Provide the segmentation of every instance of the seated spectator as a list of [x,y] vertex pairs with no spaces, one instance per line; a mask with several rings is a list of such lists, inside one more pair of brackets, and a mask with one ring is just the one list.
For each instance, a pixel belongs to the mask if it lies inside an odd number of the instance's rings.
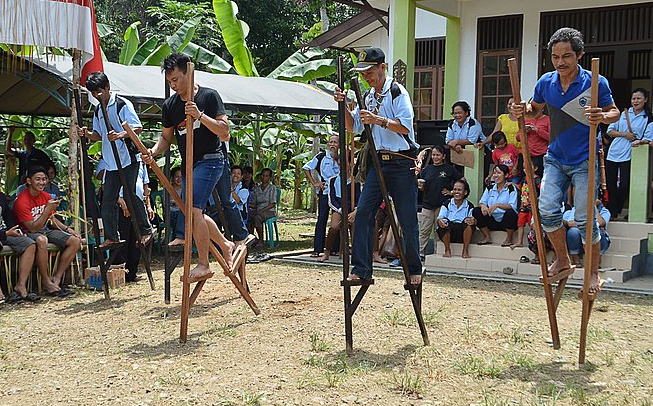
[[53,198],[57,196],[63,196],[58,186],[55,182],[56,174],[57,176],[56,168],[51,164],[46,170],[46,174],[48,179],[48,183],[44,189],[45,192],[50,193]]
[[[567,229],[567,245],[572,265],[579,267],[583,266],[580,256],[584,251],[583,245],[583,241],[585,237],[577,226],[575,218],[575,207],[572,208],[563,213],[563,223]],[[611,215],[610,211],[602,205],[601,201],[597,199],[596,204],[595,220],[599,227],[599,231],[601,239],[600,244],[600,251],[601,257],[606,252],[610,244],[610,240],[607,231],[607,225],[609,224]]]
[[423,169],[418,165],[416,169],[419,173],[418,186],[419,190],[423,192],[422,209],[418,214],[418,218],[420,227],[420,255],[424,257],[427,244],[435,226],[439,211],[444,202],[451,198],[452,194],[452,187],[455,181],[460,180],[463,176],[455,167],[445,161],[444,147],[440,146],[435,146],[431,152],[432,165],[428,165]]
[[[5,245],[11,248],[14,253],[20,257],[18,275],[18,279],[14,287],[14,291],[10,293],[6,299],[6,302],[13,303],[25,300],[32,302],[40,300],[40,297],[33,293],[28,292],[26,286],[27,281],[32,269],[35,257],[36,247],[35,241],[24,235],[15,221],[13,213],[9,207],[9,203],[6,195],[0,192],[0,249]],[[5,298],[0,289],[0,299]]]
[[[532,228],[527,235],[528,249],[534,254],[534,258],[529,261],[527,257],[523,256],[521,257],[520,262],[525,263],[529,262],[532,264],[540,264],[539,253],[535,232]],[[552,245],[550,240],[545,232],[543,231],[545,245],[545,249],[546,253],[553,251],[555,256],[555,252]],[[531,225],[532,227],[532,220]]]
[[244,187],[242,182],[243,176],[243,172],[241,167],[235,164],[231,169],[231,195],[235,202],[241,214],[243,221],[247,222],[248,218],[248,213],[250,194],[250,190]]
[[250,228],[250,234],[255,229],[258,236],[258,242],[256,246],[261,249],[264,245],[263,225],[267,219],[271,218],[277,215],[277,189],[270,181],[272,177],[272,170],[268,168],[264,168],[260,174],[261,183],[255,185],[252,191],[250,202],[250,217],[251,221]]
[[490,182],[494,167],[499,164],[502,164],[507,166],[509,170],[509,174],[506,179],[507,182],[511,182],[517,184],[521,183],[521,177],[519,174],[519,166],[518,164],[520,152],[513,144],[508,143],[505,135],[501,130],[492,135],[492,143],[494,147],[492,154],[492,159],[493,163],[491,167],[488,175],[485,180],[486,185],[490,184]]
[[475,227],[476,221],[472,214],[474,208],[473,204],[467,200],[470,190],[469,184],[463,179],[459,179],[454,183],[453,190],[453,197],[444,201],[439,211],[437,222],[438,227],[437,232],[445,247],[445,251],[442,257],[452,257],[450,243],[463,243],[462,258],[470,258],[469,251],[469,247]]
[[[47,176],[43,167],[33,167],[28,170],[27,177],[28,189],[17,198],[13,206],[14,214],[18,223],[27,235],[36,242],[36,261],[43,285],[49,295],[63,297],[71,293],[60,286],[65,272],[72,262],[81,244],[81,237],[77,232],[60,221],[54,215],[60,203],[60,199],[52,199],[50,195],[44,191],[47,181]],[[48,243],[52,243],[62,248],[57,269],[52,277],[48,274],[48,256],[47,249]]]
[[506,247],[511,245],[514,232],[517,228],[517,206],[518,190],[512,185],[506,185],[506,179],[510,173],[507,165],[499,164],[494,167],[492,178],[495,182],[494,186],[486,188],[479,202],[479,207],[473,208],[473,217],[476,219],[477,225],[485,237],[477,244],[482,245],[492,244],[492,240],[490,234],[490,230],[497,231],[507,231],[507,236],[501,246]]
[[243,177],[242,179],[243,187],[247,189],[251,192],[256,184],[254,180],[253,179],[253,168],[250,166],[243,166],[242,169],[242,173]]
[[[336,247],[331,248],[339,233],[342,221],[342,204],[341,200],[342,196],[341,183],[340,175],[335,175],[328,180],[329,185],[327,189],[329,190],[328,200],[328,204],[332,211],[330,226],[327,235],[325,249],[323,255],[317,260],[323,262],[328,260],[330,255],[331,250],[335,250]],[[348,212],[347,223],[352,237],[353,235],[353,229],[356,212],[356,206],[353,211]],[[361,184],[355,181],[354,186],[354,204],[357,204],[361,193]],[[349,190],[354,177],[350,175],[347,184]],[[338,167],[340,163],[340,157],[336,155],[335,162]],[[351,191],[348,194],[351,200]]]

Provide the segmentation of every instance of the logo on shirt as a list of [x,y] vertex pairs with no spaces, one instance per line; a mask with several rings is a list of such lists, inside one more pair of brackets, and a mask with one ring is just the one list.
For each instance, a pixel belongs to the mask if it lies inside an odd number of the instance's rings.
[[42,205],[40,206],[36,206],[31,208],[31,214],[33,219],[34,219],[40,216],[44,211],[46,205]]
[[448,177],[448,175],[446,171],[441,171],[438,176],[444,178]]
[[[187,131],[186,125],[187,126],[186,120],[183,120],[182,122],[177,125],[177,130],[180,135],[186,135]],[[200,128],[201,124],[200,120],[194,120],[193,123],[193,128],[194,130]]]
[[588,105],[588,98],[584,97],[582,97],[578,99],[579,105],[584,108],[585,107]]

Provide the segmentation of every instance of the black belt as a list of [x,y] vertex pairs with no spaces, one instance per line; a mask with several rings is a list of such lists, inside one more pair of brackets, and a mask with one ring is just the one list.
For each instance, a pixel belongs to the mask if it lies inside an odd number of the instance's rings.
[[379,160],[388,162],[386,161],[404,160],[409,159],[407,160],[412,160],[416,159],[417,155],[416,150],[403,150],[401,151],[382,151],[378,152]]

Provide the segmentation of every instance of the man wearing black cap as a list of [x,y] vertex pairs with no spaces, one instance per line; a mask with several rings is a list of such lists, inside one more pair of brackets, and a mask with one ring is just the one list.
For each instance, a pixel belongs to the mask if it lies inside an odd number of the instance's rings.
[[[398,219],[403,235],[403,249],[411,277],[410,284],[419,284],[421,280],[422,268],[419,252],[419,246],[417,212],[417,190],[413,169],[418,148],[413,131],[413,110],[409,96],[405,88],[386,74],[385,52],[378,48],[366,48],[359,55],[358,62],[352,70],[359,72],[370,87],[363,100],[365,106],[360,106],[345,113],[345,123],[348,131],[361,134],[366,124],[371,125],[372,133],[389,193],[393,199]],[[370,165],[369,170],[358,206],[353,237],[352,264],[350,279],[368,279],[372,277],[373,239],[372,229],[376,212],[382,200],[381,190],[374,167]],[[346,94],[337,87],[333,98],[338,102],[345,100]]]

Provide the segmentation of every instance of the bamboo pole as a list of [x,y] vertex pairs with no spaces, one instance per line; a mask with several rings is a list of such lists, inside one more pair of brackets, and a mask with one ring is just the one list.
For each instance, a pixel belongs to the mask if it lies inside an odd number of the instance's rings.
[[[186,114],[186,135],[185,168],[186,177],[185,188],[185,195],[186,199],[185,206],[185,234],[186,242],[184,245],[184,263],[182,281],[182,301],[181,316],[180,339],[182,343],[186,343],[187,337],[188,319],[190,308],[190,287],[189,276],[191,263],[193,234],[192,232],[193,216],[193,131],[194,120],[191,114]],[[188,61],[186,74],[188,81],[187,97],[189,102],[194,100],[194,64]]]
[[[589,139],[589,169],[587,199],[587,216],[585,242],[585,266],[582,297],[583,302],[582,310],[579,355],[579,364],[584,364],[586,351],[587,331],[591,310],[591,302],[595,298],[590,298],[589,285],[594,264],[593,245],[592,233],[594,224],[596,181],[596,159],[597,125],[590,124]],[[591,88],[591,104],[592,108],[598,107],[598,88],[599,66],[599,58],[592,58],[591,69],[592,69]]]
[[[534,228],[537,244],[543,284],[545,292],[545,296],[553,345],[554,349],[560,349],[560,344],[559,331],[557,323],[556,311],[556,307],[553,295],[552,285],[549,280],[547,264],[545,243],[541,225],[537,192],[530,155],[530,150],[525,128],[525,119],[523,115],[518,120],[519,132],[522,134],[521,139],[521,150],[524,162],[524,169],[526,174],[529,190],[529,196],[533,218]],[[512,96],[515,103],[521,102],[520,85],[518,74],[517,60],[511,57],[508,61],[508,65],[512,90]]]

